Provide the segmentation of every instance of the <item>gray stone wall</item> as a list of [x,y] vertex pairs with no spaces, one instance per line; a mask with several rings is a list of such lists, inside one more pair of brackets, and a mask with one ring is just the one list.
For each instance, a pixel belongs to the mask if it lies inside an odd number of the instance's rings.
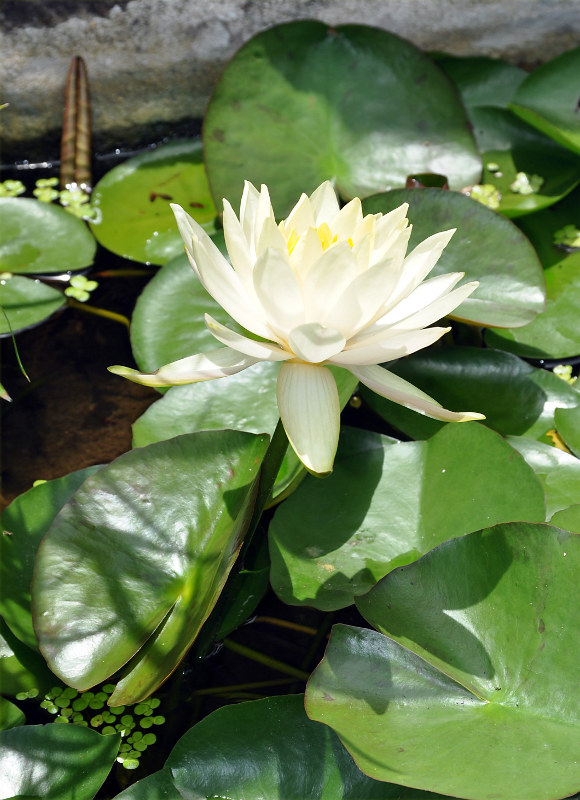
[[71,56],[82,55],[87,63],[91,86],[95,148],[103,150],[119,145],[152,142],[175,131],[182,133],[193,131],[224,64],[251,35],[275,24],[294,19],[317,19],[331,24],[356,23],[371,24],[397,33],[424,49],[444,51],[458,55],[483,54],[506,58],[515,63],[538,64],[580,43],[580,0],[313,0],[85,0],[0,0],[0,102],[11,103],[0,115],[4,161],[24,157],[43,147],[47,157],[55,156],[61,124],[65,78]]

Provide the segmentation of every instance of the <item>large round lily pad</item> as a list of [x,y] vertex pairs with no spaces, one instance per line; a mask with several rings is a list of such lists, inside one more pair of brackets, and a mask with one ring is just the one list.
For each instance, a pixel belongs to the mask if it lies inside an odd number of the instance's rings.
[[283,24],[258,34],[242,47],[227,66],[210,101],[204,124],[203,136],[207,170],[214,198],[227,197],[237,208],[245,179],[269,185],[277,215],[285,216],[302,192],[310,193],[327,178],[333,181],[342,198],[361,197],[396,186],[404,186],[409,174],[431,172],[447,175],[451,187],[458,188],[478,181],[481,167],[464,109],[451,83],[428,57],[406,41],[386,31],[359,25],[331,27],[312,20]]
[[66,304],[66,298],[62,292],[38,280],[7,273],[0,273],[0,307],[4,310],[5,314],[0,311],[0,336],[5,336],[34,326],[44,321]]
[[533,472],[498,435],[475,423],[447,425],[428,441],[399,443],[378,434],[344,428],[332,475],[323,481],[308,477],[287,501],[278,508],[269,530],[272,587],[285,603],[311,605],[324,610],[342,608],[367,591],[381,578],[397,566],[410,563],[441,542],[498,522],[517,520],[544,521],[545,515],[543,491]]
[[552,800],[574,794],[580,786],[580,690],[577,679],[580,644],[577,634],[580,598],[576,590],[580,559],[580,536],[548,526],[512,523],[470,534],[441,545],[415,563],[392,572],[357,604],[363,616],[382,632],[336,625],[323,661],[310,679],[305,700],[308,715],[334,729],[361,769],[372,777],[473,800]]
[[62,207],[29,198],[7,198],[0,198],[0,272],[6,272],[22,274],[51,274],[79,270],[92,264],[96,248],[96,242],[84,222],[66,211]]
[[169,203],[178,203],[211,234],[216,213],[209,190],[203,164],[201,141],[194,139],[169,143],[154,150],[135,157],[109,171],[95,187],[92,203],[98,210],[99,221],[91,224],[91,228],[98,241],[108,249],[126,258],[146,263],[163,264],[183,251],[183,244]]
[[401,189],[373,196],[363,202],[364,213],[388,212],[405,202],[409,203],[408,217],[413,226],[410,249],[434,233],[452,228],[457,230],[430,274],[434,276],[450,272],[465,272],[466,280],[479,280],[480,286],[449,316],[476,324],[509,327],[525,325],[543,310],[545,293],[542,269],[534,249],[513,223],[462,194],[434,189]]
[[519,86],[510,105],[516,114],[574,152],[580,153],[580,127],[578,117],[578,105],[579,93],[578,76],[580,69],[580,46],[562,54],[533,71]]
[[502,60],[479,56],[463,57],[441,56],[436,59],[437,64],[453,82],[457,87],[469,112],[473,107],[485,106],[506,107],[511,100],[517,88],[528,74],[523,70]]

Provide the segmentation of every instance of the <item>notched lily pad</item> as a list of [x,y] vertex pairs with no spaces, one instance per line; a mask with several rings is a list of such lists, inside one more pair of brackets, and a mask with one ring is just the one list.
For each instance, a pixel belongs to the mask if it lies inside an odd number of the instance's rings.
[[332,727],[361,769],[374,778],[475,800],[550,800],[571,795],[580,786],[580,692],[576,675],[580,647],[576,633],[580,599],[576,589],[580,558],[580,536],[548,526],[511,522],[444,543],[413,564],[394,571],[356,603],[364,617],[381,632],[336,625],[323,661],[309,680],[306,696],[307,715]]
[[0,273],[0,306],[6,314],[0,312],[0,337],[33,327],[47,319],[66,304],[66,299],[62,292],[40,281],[7,273]]
[[434,173],[446,175],[453,189],[477,182],[481,167],[464,109],[452,85],[431,60],[412,45],[385,30],[357,25],[331,27],[311,20],[281,24],[256,35],[242,47],[226,67],[208,106],[203,133],[205,157],[214,199],[225,197],[237,208],[245,179],[269,185],[276,213],[284,217],[303,192],[310,193],[327,178],[333,181],[342,198],[364,197],[392,186],[405,186],[407,174]]
[[99,181],[93,193],[92,204],[97,210],[99,221],[90,225],[98,241],[109,250],[128,259],[153,264],[163,264],[183,252],[183,244],[169,203],[178,203],[211,234],[215,231],[214,222],[216,213],[206,179],[200,140],[194,139],[169,143],[154,150],[135,157],[111,170]]
[[527,72],[502,60],[479,56],[469,57],[458,57],[444,56],[436,58],[436,63],[457,87],[464,103],[468,110],[481,106],[506,107],[511,100],[517,88],[526,77]]

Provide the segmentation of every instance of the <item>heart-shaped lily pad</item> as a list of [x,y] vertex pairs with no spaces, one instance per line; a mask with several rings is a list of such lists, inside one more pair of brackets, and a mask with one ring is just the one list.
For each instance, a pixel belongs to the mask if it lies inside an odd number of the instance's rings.
[[[543,440],[547,432],[555,427],[554,412],[558,409],[565,410],[580,406],[580,393],[550,371],[535,368],[512,354],[492,349],[456,346],[431,348],[414,354],[389,365],[389,369],[439,401],[445,407],[454,410],[470,409],[485,414],[485,425],[504,435],[512,434]],[[362,386],[358,391],[371,408],[397,429],[414,439],[428,438],[443,427],[443,423],[416,413],[382,397]]]
[[209,431],[184,436],[131,451],[89,477],[55,519],[38,552],[32,589],[33,618],[40,648],[54,672],[80,691],[105,680],[134,657],[109,701],[111,705],[131,704],[151,694],[168,676],[183,657],[213,607],[239,550],[253,507],[255,483],[269,437],[233,431]]
[[311,605],[324,610],[342,608],[367,591],[381,578],[397,566],[410,563],[439,543],[494,523],[522,519],[541,521],[545,520],[544,497],[540,486],[532,471],[497,434],[475,423],[459,425],[449,424],[427,441],[399,443],[378,434],[344,428],[332,475],[323,481],[308,477],[290,498],[278,508],[269,530],[272,587],[285,603]]
[[432,172],[446,175],[451,187],[458,188],[478,181],[481,168],[464,110],[451,83],[428,57],[408,42],[384,30],[351,24],[332,28],[315,20],[286,23],[256,35],[238,51],[224,71],[208,106],[203,135],[207,170],[214,198],[227,197],[237,208],[244,179],[269,185],[276,215],[284,216],[303,192],[310,193],[327,178],[333,181],[342,198],[363,197],[394,186],[404,186],[409,174]]
[[7,273],[0,273],[0,306],[6,314],[0,312],[0,336],[5,336],[15,332],[35,326],[49,317],[65,305],[66,299],[62,292],[40,281]]
[[580,326],[578,322],[578,310],[580,306],[580,251],[570,252],[556,242],[558,232],[562,232],[568,226],[580,230],[580,216],[579,212],[580,190],[576,189],[556,206],[518,220],[518,224],[533,244],[544,267],[547,297],[545,310],[524,327],[506,330],[491,330],[486,333],[486,341],[492,346],[508,350],[527,357],[536,358],[568,358],[580,354]]
[[560,55],[532,72],[519,86],[510,105],[514,112],[527,122],[536,127],[561,144],[577,153],[580,153],[580,127],[578,119],[578,107],[579,93],[578,76],[580,69],[580,46]]
[[415,246],[434,233],[452,228],[457,230],[432,271],[432,276],[453,272],[465,272],[466,279],[480,281],[480,286],[449,316],[476,324],[512,327],[524,325],[535,318],[544,307],[544,279],[541,266],[534,249],[514,224],[475,201],[461,194],[434,189],[403,189],[376,195],[363,202],[364,213],[388,212],[405,202],[409,203],[408,219],[414,225],[409,247]]
[[513,65],[499,59],[478,56],[470,57],[459,57],[443,56],[436,59],[437,64],[453,82],[457,86],[463,101],[469,112],[474,107],[485,106],[506,107],[511,100],[517,88],[527,75],[525,71]]
[[91,200],[99,215],[99,221],[90,225],[96,238],[104,247],[126,258],[152,264],[163,264],[183,251],[183,243],[169,204],[178,203],[210,233],[214,231],[215,210],[206,179],[200,140],[194,139],[170,143],[135,157],[111,170],[98,182]]
[[66,211],[62,207],[29,198],[20,198],[2,197],[0,201],[0,271],[21,274],[51,274],[79,270],[92,264],[96,248],[96,242],[84,222]]
[[[533,212],[554,204],[574,188],[580,180],[580,160],[571,153],[537,130],[519,119],[507,109],[484,107],[470,110],[470,114],[478,147],[482,155],[483,173],[481,183],[494,185],[501,195],[498,211],[512,218]],[[525,174],[525,181],[521,184],[521,173]]]
[[306,698],[307,714],[334,729],[361,769],[372,777],[473,800],[552,800],[570,795],[580,787],[580,691],[576,677],[580,646],[577,634],[580,600],[576,589],[580,560],[580,536],[547,526],[511,522],[444,543],[412,565],[395,570],[356,604],[363,615],[383,633],[336,625],[324,659],[309,681]]

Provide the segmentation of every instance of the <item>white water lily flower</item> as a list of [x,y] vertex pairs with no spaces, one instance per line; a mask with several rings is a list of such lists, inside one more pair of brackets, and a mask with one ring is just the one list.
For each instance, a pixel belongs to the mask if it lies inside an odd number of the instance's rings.
[[448,411],[421,390],[377,364],[400,358],[432,344],[450,329],[445,327],[427,327],[455,309],[479,284],[473,281],[454,289],[465,273],[450,273],[425,280],[454,232],[450,230],[431,235],[406,256],[411,227],[406,219],[407,203],[387,214],[363,214],[358,197],[340,209],[334,188],[326,181],[309,197],[304,193],[288,217],[277,225],[266,185],[259,191],[246,181],[238,219],[228,201],[224,200],[223,228],[231,266],[202,228],[178,205],[172,205],[189,260],[202,285],[236,322],[260,341],[229,329],[206,313],[207,328],[224,347],[167,364],[149,375],[124,367],[111,367],[110,371],[148,386],[170,386],[230,376],[262,360],[282,362],[277,383],[277,400],[282,421],[290,443],[307,469],[320,475],[331,471],[338,443],[340,409],[336,382],[325,364],[344,367],[375,392],[408,408],[443,421],[464,421],[484,418],[478,413]]

